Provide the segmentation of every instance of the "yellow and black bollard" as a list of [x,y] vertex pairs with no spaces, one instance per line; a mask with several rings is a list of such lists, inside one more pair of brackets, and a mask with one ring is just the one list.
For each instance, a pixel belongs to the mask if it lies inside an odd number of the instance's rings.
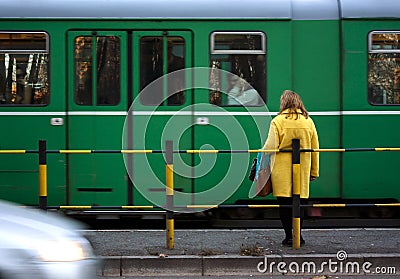
[[46,140],[39,140],[39,208],[45,210],[47,209],[47,159]]
[[174,204],[173,197],[174,193],[173,166],[173,142],[169,140],[166,143],[166,155],[165,153],[166,159],[166,237],[167,249],[173,250],[174,248]]
[[292,139],[292,152],[293,182],[293,190],[292,194],[293,200],[293,208],[292,206],[293,218],[292,224],[293,230],[293,249],[299,249],[300,247],[301,220],[300,207],[301,180],[300,159],[300,139]]

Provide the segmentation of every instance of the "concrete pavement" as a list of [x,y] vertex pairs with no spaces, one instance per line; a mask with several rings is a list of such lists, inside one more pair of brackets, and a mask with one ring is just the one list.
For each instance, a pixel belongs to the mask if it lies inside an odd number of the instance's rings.
[[91,242],[98,256],[103,260],[99,272],[100,276],[179,276],[230,275],[246,278],[259,275],[265,276],[274,275],[310,275],[315,276],[342,275],[350,276],[354,275],[395,276],[400,276],[400,229],[396,228],[375,229],[371,228],[360,229],[304,229],[303,234],[306,244],[298,250],[282,246],[281,242],[284,236],[282,229],[222,230],[175,230],[175,248],[171,250],[166,249],[166,234],[164,230],[127,230],[105,231],[85,231],[85,235]]

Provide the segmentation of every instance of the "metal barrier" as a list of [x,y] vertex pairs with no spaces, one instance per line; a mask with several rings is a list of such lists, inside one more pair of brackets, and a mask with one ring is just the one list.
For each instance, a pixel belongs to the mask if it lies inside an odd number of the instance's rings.
[[[293,213],[293,249],[300,249],[300,207],[314,207],[318,208],[331,207],[395,207],[400,206],[400,203],[374,204],[310,204],[304,205],[300,204],[300,195],[301,183],[300,168],[301,164],[300,159],[300,152],[368,152],[375,151],[379,152],[388,151],[400,151],[400,148],[352,148],[330,149],[300,149],[300,140],[294,139],[292,143],[292,149],[288,150],[271,149],[271,150],[260,149],[252,150],[173,150],[173,141],[166,141],[166,150],[91,150],[87,149],[77,150],[47,150],[46,145],[46,140],[39,140],[39,146],[38,150],[0,150],[0,154],[39,154],[39,208],[44,210],[49,209],[65,209],[76,210],[99,209],[123,209],[127,210],[140,209],[161,209],[162,207],[153,205],[147,206],[135,205],[137,206],[97,206],[89,205],[77,206],[71,205],[47,206],[47,154],[81,154],[104,153],[139,154],[156,154],[165,153],[166,157],[166,241],[167,249],[174,249],[174,214],[173,210],[176,208],[197,209],[230,208],[269,208],[292,207]],[[198,205],[174,206],[174,183],[173,154],[179,153],[196,154],[238,153],[259,153],[257,152],[273,153],[292,152],[293,201],[293,205],[278,205],[274,204],[262,205],[257,204],[251,205]]]
[[173,202],[174,195],[173,164],[173,141],[166,141],[166,209],[167,207],[166,216],[166,235],[167,249],[174,249],[174,212],[173,214],[174,206],[174,200]]
[[300,155],[300,139],[292,139],[292,180],[293,178],[292,185],[292,199],[293,203],[292,212],[292,234],[293,240],[292,244],[294,249],[299,249],[300,245],[301,222],[300,205],[301,182]]
[[[98,210],[126,210],[149,209],[163,209],[159,206],[148,205],[126,206],[110,206],[88,205],[60,205],[58,206],[47,206],[47,209],[58,209],[81,210],[91,210],[89,209]],[[220,205],[216,204],[214,205],[201,204],[197,205],[174,206],[175,209],[206,209],[204,210],[213,209],[242,208],[257,209],[275,208],[286,207],[292,207],[292,205],[265,204],[255,204],[243,205],[239,204],[227,205]],[[400,203],[392,203],[376,204],[372,203],[360,204],[342,203],[344,204],[301,204],[300,207],[311,208],[326,208],[339,207],[343,208],[352,207],[400,207]]]

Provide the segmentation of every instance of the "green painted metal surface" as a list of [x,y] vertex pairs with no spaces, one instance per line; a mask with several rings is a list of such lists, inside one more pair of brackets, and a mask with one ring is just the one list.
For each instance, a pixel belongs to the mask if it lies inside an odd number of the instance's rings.
[[[291,89],[300,93],[316,124],[322,148],[353,147],[399,147],[399,133],[396,129],[398,115],[342,115],[340,111],[399,111],[399,107],[370,106],[367,99],[367,34],[372,30],[398,30],[400,26],[394,21],[347,20],[343,21],[235,20],[229,21],[209,20],[166,20],[158,21],[120,20],[60,21],[49,19],[43,22],[23,20],[1,20],[1,30],[45,30],[50,36],[50,103],[43,107],[0,107],[0,126],[4,128],[0,143],[0,149],[37,149],[38,139],[48,139],[48,149],[121,149],[123,130],[130,99],[135,99],[139,92],[139,39],[143,36],[183,36],[186,40],[186,67],[208,67],[210,59],[210,34],[215,31],[261,31],[265,33],[267,45],[267,104],[270,111],[279,111],[279,98],[283,89]],[[79,154],[64,155],[48,154],[49,205],[78,204],[118,205],[127,203],[128,178],[122,154]],[[311,198],[399,198],[396,175],[397,153],[340,154],[324,152],[321,156],[321,177],[311,184]],[[95,30],[98,35],[117,35],[121,41],[121,102],[115,106],[79,106],[74,101],[74,38],[79,35],[92,35]],[[206,191],[219,182],[229,170],[233,155],[243,161],[242,169],[247,173],[253,156],[248,154],[199,155],[183,154],[175,156],[176,167],[175,188],[186,193]],[[195,108],[176,122],[178,126],[187,127],[179,142],[174,143],[174,149],[197,149],[202,148],[231,149],[233,145],[247,149],[239,132],[229,139],[214,126],[226,125],[224,117],[217,114],[218,108],[211,107],[206,115],[201,114],[202,110]],[[28,204],[36,204],[38,199],[37,157],[32,155],[0,155],[0,197]],[[168,136],[162,132],[174,112],[183,108],[179,107],[162,107],[157,110],[169,112],[152,117],[148,127],[141,127],[146,117],[142,115],[133,115],[133,148],[162,149]],[[133,175],[143,177],[144,185],[139,185],[162,202],[164,193],[158,190],[165,181],[165,165],[162,153],[133,156]],[[239,123],[248,141],[249,149],[259,149],[265,139],[254,135],[254,120],[249,116],[237,115],[232,117]],[[201,88],[188,91],[184,106],[209,102],[209,91]],[[229,204],[248,199],[249,182],[245,176],[239,187],[225,203]],[[134,184],[133,201],[135,205],[152,204]],[[147,171],[141,164],[146,157],[151,169],[157,175],[158,181],[146,181]],[[216,164],[206,176],[190,166]],[[197,117],[207,117],[211,125],[193,125]],[[53,117],[62,118],[65,123],[61,126],[49,125]],[[226,111],[238,114],[247,111],[243,108],[224,107]],[[146,136],[145,146],[136,146],[135,139]],[[269,119],[265,116],[265,130],[261,136],[266,137]],[[152,107],[141,106],[138,111],[152,111]],[[132,76],[128,76],[128,64],[132,64]],[[135,129],[147,131],[144,135],[135,133]],[[259,112],[258,108],[251,108],[252,112]],[[263,122],[262,116],[257,116],[258,121]],[[17,112],[22,115],[10,115]]]

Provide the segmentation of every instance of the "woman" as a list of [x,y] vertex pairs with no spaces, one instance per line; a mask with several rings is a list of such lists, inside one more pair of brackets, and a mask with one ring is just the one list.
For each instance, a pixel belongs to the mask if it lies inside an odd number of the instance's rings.
[[[272,120],[269,131],[268,137],[263,149],[292,149],[292,139],[300,139],[300,149],[318,149],[319,145],[317,132],[314,124],[303,104],[299,95],[294,92],[289,90],[285,90],[280,99],[280,110],[277,116]],[[271,155],[270,160],[272,169],[271,178],[273,189],[273,193],[280,205],[292,205],[292,155],[288,152],[279,152]],[[309,182],[315,180],[319,175],[319,152],[302,152],[300,156],[301,190],[300,196],[302,204],[309,196]],[[284,246],[292,246],[292,207],[280,207],[280,217],[286,236],[282,243]],[[301,209],[301,221],[304,215],[304,209]],[[305,244],[304,240],[301,236],[300,241],[301,245]]]

